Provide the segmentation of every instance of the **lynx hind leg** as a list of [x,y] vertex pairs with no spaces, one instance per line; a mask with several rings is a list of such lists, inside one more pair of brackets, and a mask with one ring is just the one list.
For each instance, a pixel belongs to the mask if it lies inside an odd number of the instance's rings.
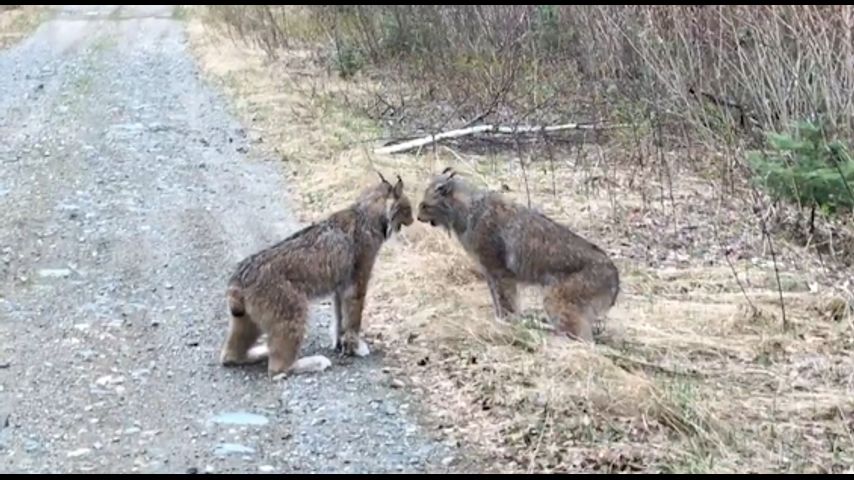
[[605,337],[605,330],[607,317],[612,305],[612,295],[609,293],[603,293],[592,298],[586,307],[588,317],[592,325],[592,334],[595,339],[601,339]]
[[248,314],[246,310],[244,293],[238,285],[230,285],[226,293],[228,306],[231,316],[228,334],[220,353],[220,362],[225,366],[233,366],[254,362],[258,360],[247,354],[251,346],[255,343],[262,333],[259,327]]
[[262,361],[265,357],[258,354],[252,346],[261,335],[261,330],[252,320],[248,315],[244,314],[241,316],[232,316],[229,329],[228,336],[221,351],[220,358],[222,366],[233,366],[250,364]]
[[268,342],[269,347],[268,374],[274,380],[279,380],[293,374],[319,373],[329,368],[332,364],[328,358],[322,355],[315,355],[298,358],[300,347],[302,342],[303,332],[301,328],[289,328],[285,327],[283,331],[271,336]]
[[549,287],[545,293],[543,303],[545,311],[555,325],[557,332],[567,334],[570,338],[593,343],[593,320],[590,310],[585,303],[590,300],[585,294],[585,289],[576,279],[570,279],[560,284]]
[[[266,289],[258,295],[262,299],[257,302],[264,307],[262,320],[268,334],[266,350],[268,361],[268,375],[275,380],[293,374],[319,372],[331,366],[331,362],[321,355],[299,358],[299,354],[305,333],[308,314],[308,300],[304,294],[296,289],[289,282]],[[260,347],[256,353],[265,352]]]
[[267,342],[268,352],[268,372],[271,377],[287,372],[296,360],[303,340],[307,315],[307,299],[289,285],[285,285],[271,295],[265,296],[273,301],[264,302],[266,307],[263,320],[268,334]]

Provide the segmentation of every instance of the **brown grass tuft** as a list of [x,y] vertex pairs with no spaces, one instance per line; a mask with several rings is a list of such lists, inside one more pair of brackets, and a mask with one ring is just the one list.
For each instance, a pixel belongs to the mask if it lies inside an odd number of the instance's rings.
[[35,29],[40,23],[46,19],[49,13],[45,6],[18,5],[2,5],[0,8],[0,48],[5,48],[19,41]]

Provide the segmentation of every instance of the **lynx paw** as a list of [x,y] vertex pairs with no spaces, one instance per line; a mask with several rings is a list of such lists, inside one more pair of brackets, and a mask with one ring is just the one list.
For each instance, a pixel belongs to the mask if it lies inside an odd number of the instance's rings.
[[345,335],[342,342],[342,349],[344,354],[350,356],[365,357],[370,355],[370,349],[367,343],[362,339],[354,335]]
[[359,357],[366,357],[370,354],[370,350],[367,344],[363,339],[359,339],[356,348],[353,353]]
[[274,381],[279,381],[284,379],[291,375],[307,374],[312,373],[319,373],[331,367],[332,363],[325,355],[315,355],[314,356],[304,357],[295,361],[288,371],[276,374],[271,374],[271,379]]
[[265,344],[260,344],[262,345],[257,345],[249,349],[247,353],[247,357],[249,361],[253,363],[262,361],[268,358],[269,354],[269,347]]

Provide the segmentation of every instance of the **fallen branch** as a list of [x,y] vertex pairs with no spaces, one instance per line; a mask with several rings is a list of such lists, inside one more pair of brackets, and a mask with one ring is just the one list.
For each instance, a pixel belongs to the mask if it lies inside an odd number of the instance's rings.
[[544,133],[571,130],[591,130],[607,128],[615,128],[616,126],[607,127],[600,125],[572,123],[549,126],[526,126],[514,127],[494,125],[481,125],[439,133],[404,142],[396,145],[386,146],[374,151],[379,154],[386,154],[399,153],[448,139],[453,139],[480,133],[507,134],[525,134]]

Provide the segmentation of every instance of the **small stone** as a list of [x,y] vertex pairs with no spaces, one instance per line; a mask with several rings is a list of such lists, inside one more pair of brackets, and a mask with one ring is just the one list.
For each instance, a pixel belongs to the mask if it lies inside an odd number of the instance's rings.
[[38,275],[43,278],[66,278],[71,275],[71,271],[66,268],[60,268],[58,269],[42,269],[38,271]]
[[213,423],[239,425],[255,425],[260,426],[268,424],[268,419],[263,416],[246,412],[226,412],[218,415],[213,418]]
[[100,377],[95,381],[96,385],[100,386],[111,385],[116,385],[121,384],[125,379],[121,376],[107,375]]
[[234,443],[221,443],[215,447],[214,454],[218,456],[224,456],[232,454],[251,454],[255,453],[255,449],[246,446]]
[[74,450],[67,453],[67,457],[70,458],[75,458],[87,455],[91,452],[91,450],[87,448],[79,448],[81,449]]
[[262,465],[258,467],[260,473],[271,473],[275,471],[274,467],[270,465]]
[[397,379],[392,379],[390,383],[391,388],[398,389],[404,388],[405,387],[405,383],[401,380]]
[[446,467],[451,465],[454,461],[456,459],[452,456],[447,456],[449,457],[446,457],[441,460],[441,464]]

